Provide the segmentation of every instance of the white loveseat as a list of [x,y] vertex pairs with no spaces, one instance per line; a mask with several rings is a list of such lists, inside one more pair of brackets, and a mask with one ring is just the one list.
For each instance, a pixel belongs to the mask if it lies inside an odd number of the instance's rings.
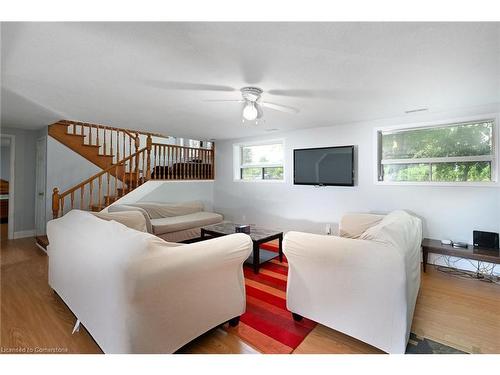
[[74,210],[61,217],[48,223],[49,283],[89,332],[105,353],[171,353],[195,338],[216,326],[241,315],[245,310],[246,299],[242,264],[251,252],[252,242],[246,234],[236,234],[187,245],[168,243],[154,235],[129,228],[115,221],[105,221],[87,212]]
[[422,234],[421,220],[403,211],[394,211],[386,216],[363,214],[352,214],[344,216],[340,224],[340,233],[343,237],[320,235],[297,232],[288,232],[284,239],[284,251],[289,263],[289,269],[287,291],[287,306],[297,320],[303,316],[372,345],[389,353],[404,353],[410,332],[415,305],[420,283],[420,249]]

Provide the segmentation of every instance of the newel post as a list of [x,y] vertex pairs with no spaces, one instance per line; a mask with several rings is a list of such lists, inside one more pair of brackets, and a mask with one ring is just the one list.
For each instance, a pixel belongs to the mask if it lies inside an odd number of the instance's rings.
[[53,190],[52,199],[52,205],[53,219],[56,219],[58,216],[60,208],[60,202],[59,191],[57,187],[56,186]]
[[146,180],[152,179],[151,178],[151,155],[152,143],[152,139],[151,135],[149,135],[147,136],[146,145],[146,158],[147,162],[146,173]]
[[212,179],[215,179],[215,147],[215,143],[216,142],[212,141]]

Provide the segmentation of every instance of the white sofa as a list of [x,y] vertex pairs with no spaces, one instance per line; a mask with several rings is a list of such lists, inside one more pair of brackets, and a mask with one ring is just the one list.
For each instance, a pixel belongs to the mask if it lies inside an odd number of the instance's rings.
[[386,216],[363,214],[352,214],[344,216],[340,224],[340,232],[343,237],[320,235],[297,232],[288,232],[284,239],[284,252],[288,260],[289,266],[287,293],[287,308],[294,313],[294,318],[299,319],[303,316],[372,345],[388,353],[404,353],[410,332],[415,305],[420,283],[420,249],[422,234],[421,220],[403,211],[394,211]]
[[252,245],[249,235],[235,234],[189,245],[168,243],[154,235],[129,228],[115,221],[105,221],[88,212],[73,210],[62,217],[48,222],[49,283],[90,333],[105,353],[172,353],[193,339],[216,326],[230,320],[236,324],[238,318],[245,310],[246,299],[242,264],[250,254]]
[[179,242],[199,238],[201,235],[201,227],[212,224],[216,224],[223,221],[223,216],[217,213],[205,211],[203,203],[199,201],[189,201],[187,202],[172,203],[154,202],[141,202],[126,204],[116,204],[112,205],[108,208],[108,212],[128,211],[133,210],[141,212],[145,218],[148,231],[158,236],[167,241],[174,242]]

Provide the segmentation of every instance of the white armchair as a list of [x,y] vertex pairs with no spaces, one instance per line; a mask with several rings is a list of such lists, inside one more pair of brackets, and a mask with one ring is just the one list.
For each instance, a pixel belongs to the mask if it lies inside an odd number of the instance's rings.
[[294,313],[294,318],[299,319],[303,316],[365,342],[390,353],[404,353],[410,332],[415,305],[420,283],[420,266],[421,220],[403,211],[395,211],[385,217],[363,214],[357,217],[359,225],[355,225],[357,215],[347,215],[340,224],[340,233],[353,238],[319,235],[289,231],[284,238],[284,251],[289,263],[289,269],[287,291],[287,308]]
[[251,252],[252,242],[246,234],[236,234],[187,245],[168,243],[151,234],[131,229],[115,221],[104,221],[87,212],[73,210],[62,217],[48,223],[49,284],[60,296],[93,337],[105,353],[171,353],[195,338],[216,326],[230,320],[236,324],[239,316],[245,311],[245,291],[242,264]]

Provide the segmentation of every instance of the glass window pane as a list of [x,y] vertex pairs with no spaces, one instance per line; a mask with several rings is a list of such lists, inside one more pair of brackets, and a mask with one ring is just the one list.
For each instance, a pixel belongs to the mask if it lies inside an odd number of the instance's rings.
[[265,168],[264,169],[264,179],[269,180],[282,180],[283,178],[283,167],[267,167]]
[[430,181],[430,164],[385,164],[384,167],[384,181],[411,181],[415,182],[422,181]]
[[258,180],[262,179],[262,168],[242,168],[241,171],[241,179],[246,180]]
[[491,162],[461,162],[459,163],[437,163],[432,165],[432,181],[450,182],[471,181],[471,182],[478,181],[491,181]]
[[493,148],[493,122],[489,121],[431,128],[411,130],[382,135],[382,159],[396,159],[419,158],[472,156],[481,155],[491,155]]
[[280,142],[279,144],[258,145],[250,146],[243,146],[241,149],[241,160],[242,164],[246,164],[283,163],[283,146]]

